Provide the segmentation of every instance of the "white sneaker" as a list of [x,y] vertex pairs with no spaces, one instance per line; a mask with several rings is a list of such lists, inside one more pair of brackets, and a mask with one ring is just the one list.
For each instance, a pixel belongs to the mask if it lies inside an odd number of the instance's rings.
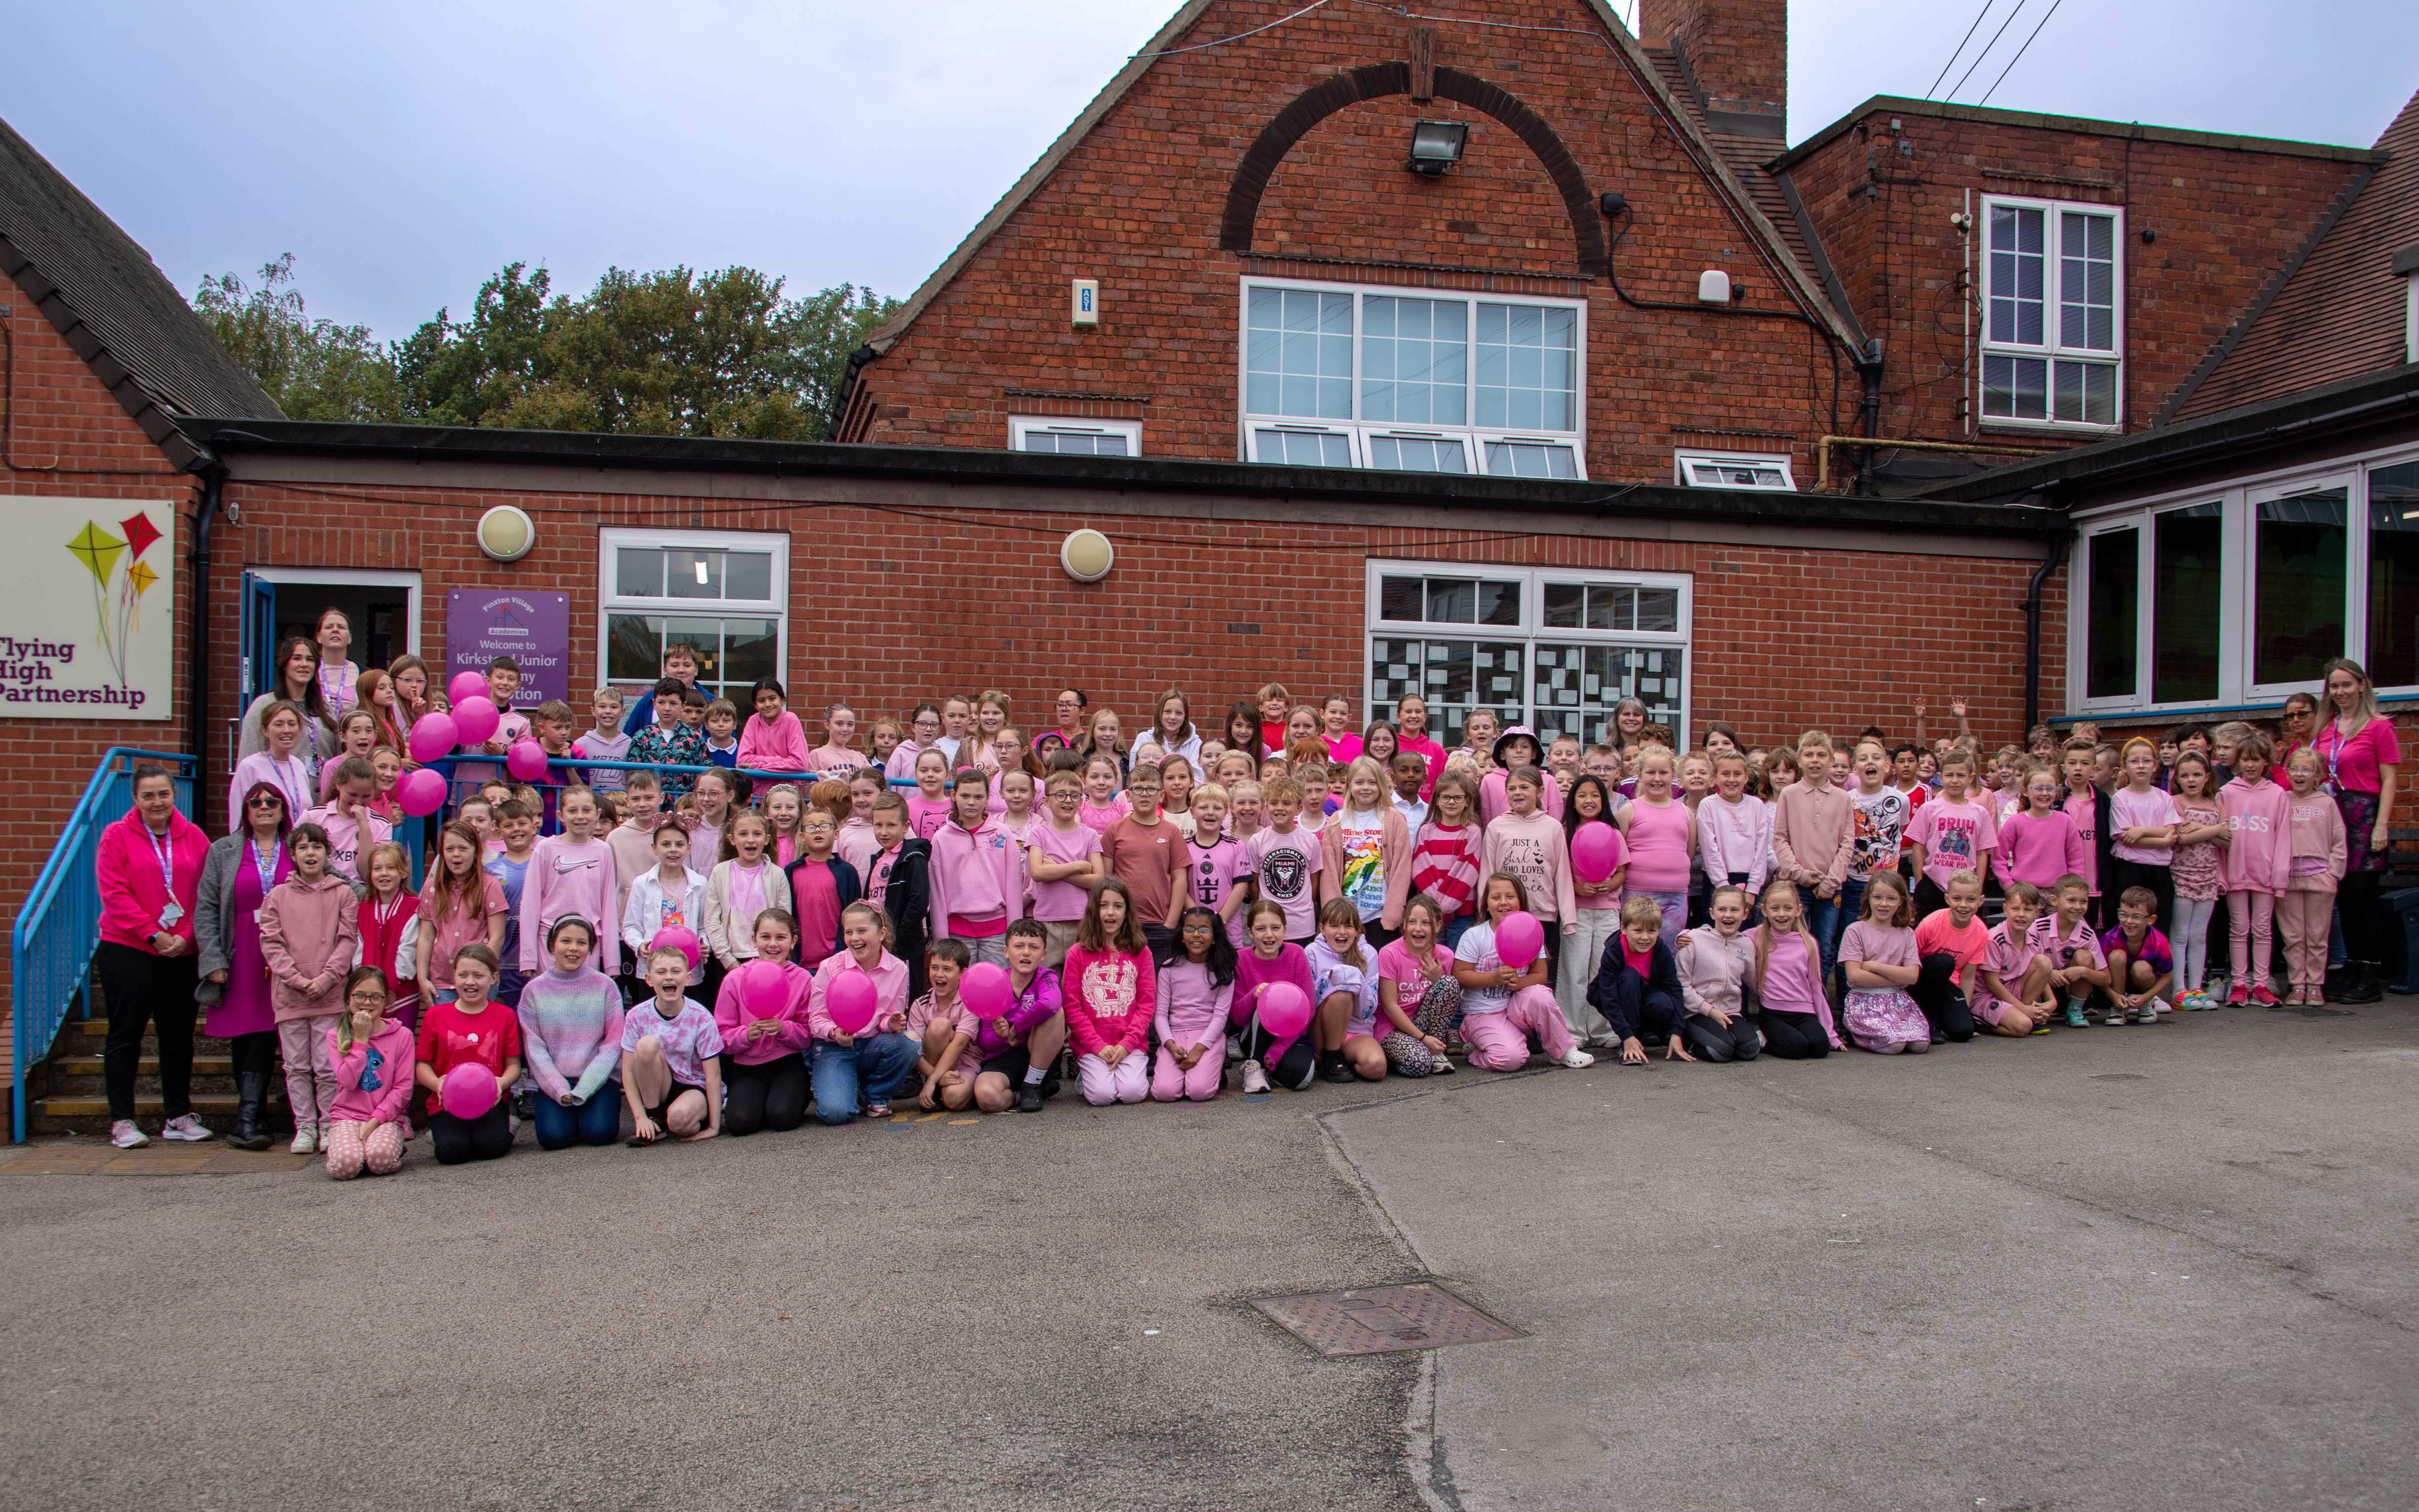
[[142,1148],[150,1142],[131,1119],[119,1119],[112,1123],[110,1141],[115,1148],[123,1149]]
[[1456,1069],[1450,1057],[1435,1053],[1431,1057],[1431,1074],[1438,1075],[1453,1074]]
[[1582,1069],[1592,1066],[1595,1060],[1595,1056],[1575,1046],[1559,1060],[1558,1064],[1564,1069]]
[[1270,1083],[1261,1063],[1256,1059],[1248,1059],[1243,1062],[1243,1088],[1246,1096],[1267,1094],[1271,1089]]
[[196,1116],[190,1113],[167,1121],[163,1128],[162,1138],[177,1142],[198,1142],[212,1137],[212,1131],[202,1124]]
[[315,1126],[305,1124],[300,1126],[289,1147],[291,1153],[309,1155],[318,1152],[318,1145]]

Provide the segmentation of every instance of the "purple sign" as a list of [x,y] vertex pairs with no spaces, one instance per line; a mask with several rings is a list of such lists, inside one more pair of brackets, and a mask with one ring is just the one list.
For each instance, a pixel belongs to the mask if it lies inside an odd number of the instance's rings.
[[492,659],[507,655],[517,660],[522,676],[514,706],[526,709],[554,698],[573,702],[570,686],[568,594],[487,590],[451,590],[447,602],[446,682],[466,670],[484,674]]

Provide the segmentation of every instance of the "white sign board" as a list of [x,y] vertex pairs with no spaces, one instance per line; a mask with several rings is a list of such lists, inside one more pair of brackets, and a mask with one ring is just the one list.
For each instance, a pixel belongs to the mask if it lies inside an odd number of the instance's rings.
[[166,501],[0,496],[0,717],[20,718],[164,720],[171,717],[175,580],[175,507]]

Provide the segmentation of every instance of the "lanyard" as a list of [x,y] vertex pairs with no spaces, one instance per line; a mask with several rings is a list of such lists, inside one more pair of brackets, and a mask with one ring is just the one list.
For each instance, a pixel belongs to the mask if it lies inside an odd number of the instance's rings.
[[258,874],[264,894],[274,887],[274,875],[279,853],[275,851],[263,852],[255,837],[247,841],[254,868]]
[[173,835],[149,834],[162,873],[163,892],[170,903],[174,903],[173,857]]

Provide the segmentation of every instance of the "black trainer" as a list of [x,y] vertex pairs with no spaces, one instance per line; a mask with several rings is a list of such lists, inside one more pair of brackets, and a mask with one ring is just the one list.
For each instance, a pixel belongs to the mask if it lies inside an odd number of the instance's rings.
[[1355,1075],[1349,1064],[1340,1053],[1331,1052],[1321,1057],[1322,1063],[1319,1072],[1321,1078],[1330,1083],[1348,1083],[1355,1080]]
[[1041,1086],[1037,1083],[1027,1082],[1020,1085],[1013,1108],[1020,1113],[1039,1113],[1041,1109],[1042,1103]]

